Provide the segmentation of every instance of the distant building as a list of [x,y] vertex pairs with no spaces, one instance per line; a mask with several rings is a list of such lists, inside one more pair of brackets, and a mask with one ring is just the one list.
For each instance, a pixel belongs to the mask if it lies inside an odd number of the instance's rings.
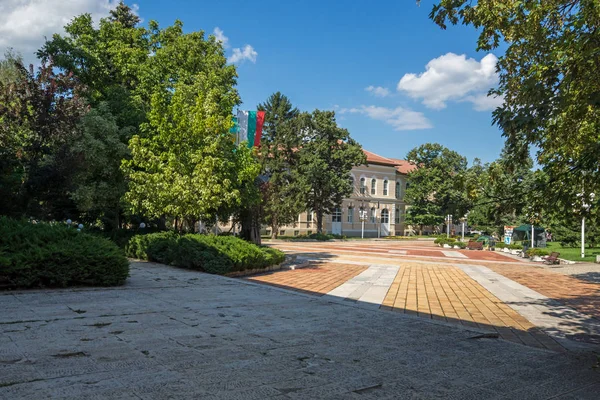
[[[353,186],[353,192],[350,197],[344,199],[340,207],[331,215],[325,215],[323,223],[323,232],[360,237],[361,230],[360,209],[366,211],[367,219],[364,225],[364,237],[379,237],[409,234],[404,222],[406,207],[404,200],[408,172],[415,168],[406,161],[383,157],[368,151],[363,150],[367,158],[367,164],[352,168],[351,175]],[[316,218],[314,212],[308,211],[300,214],[296,223],[280,227],[279,236],[295,236],[317,233]],[[271,231],[270,227],[263,227],[263,233],[270,235]]]

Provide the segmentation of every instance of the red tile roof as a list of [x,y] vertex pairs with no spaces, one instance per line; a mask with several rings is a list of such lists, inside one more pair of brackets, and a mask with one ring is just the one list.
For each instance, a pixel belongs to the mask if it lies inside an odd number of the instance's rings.
[[416,166],[411,164],[405,160],[390,158],[383,157],[369,151],[362,149],[367,158],[367,163],[370,163],[383,165],[394,166],[398,172],[403,174],[407,174],[416,168]]

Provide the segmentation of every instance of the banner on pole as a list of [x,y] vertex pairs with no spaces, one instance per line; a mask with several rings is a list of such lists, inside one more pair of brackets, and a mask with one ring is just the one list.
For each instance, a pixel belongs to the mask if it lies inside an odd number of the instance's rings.
[[238,110],[237,115],[233,119],[235,126],[230,129],[230,133],[234,135],[236,146],[245,141],[246,141],[249,148],[254,146],[256,147],[260,146],[260,141],[262,136],[262,132],[265,116],[265,111],[248,111]]

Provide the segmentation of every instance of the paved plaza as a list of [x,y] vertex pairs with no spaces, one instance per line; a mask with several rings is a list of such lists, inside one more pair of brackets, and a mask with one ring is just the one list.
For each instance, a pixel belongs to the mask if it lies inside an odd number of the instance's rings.
[[[319,243],[315,242],[272,242],[272,246],[314,262],[309,269],[291,271],[283,271],[251,277],[253,281],[329,296],[335,301],[354,301],[360,306],[384,309],[486,330],[504,339],[531,346],[557,351],[578,350],[588,348],[596,349],[600,343],[600,284],[580,279],[571,266],[569,275],[555,272],[563,268],[549,268],[498,252],[466,250],[442,250],[429,241],[356,241]],[[356,276],[339,278],[348,273],[351,265],[366,268]],[[322,282],[340,282],[337,287],[324,289]]]
[[[0,399],[191,399],[426,399],[430,398],[483,399],[595,399],[600,388],[597,357],[589,352],[554,352],[490,337],[476,326],[462,326],[370,307],[368,303],[341,301],[333,296],[321,296],[282,289],[241,279],[225,278],[148,263],[133,263],[131,275],[126,286],[112,289],[79,289],[9,292],[0,293],[2,311],[0,318]],[[346,277],[349,282],[370,268],[353,268]],[[373,282],[393,275],[387,266]]]

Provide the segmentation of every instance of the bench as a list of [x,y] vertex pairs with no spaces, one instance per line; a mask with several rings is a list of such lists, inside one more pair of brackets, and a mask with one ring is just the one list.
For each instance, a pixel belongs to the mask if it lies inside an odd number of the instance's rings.
[[559,263],[559,259],[558,258],[560,254],[561,253],[556,252],[552,252],[550,255],[543,257],[545,263],[552,265],[553,264],[557,264]]
[[481,242],[474,241],[470,240],[467,245],[467,248],[470,250],[483,250],[483,243]]

